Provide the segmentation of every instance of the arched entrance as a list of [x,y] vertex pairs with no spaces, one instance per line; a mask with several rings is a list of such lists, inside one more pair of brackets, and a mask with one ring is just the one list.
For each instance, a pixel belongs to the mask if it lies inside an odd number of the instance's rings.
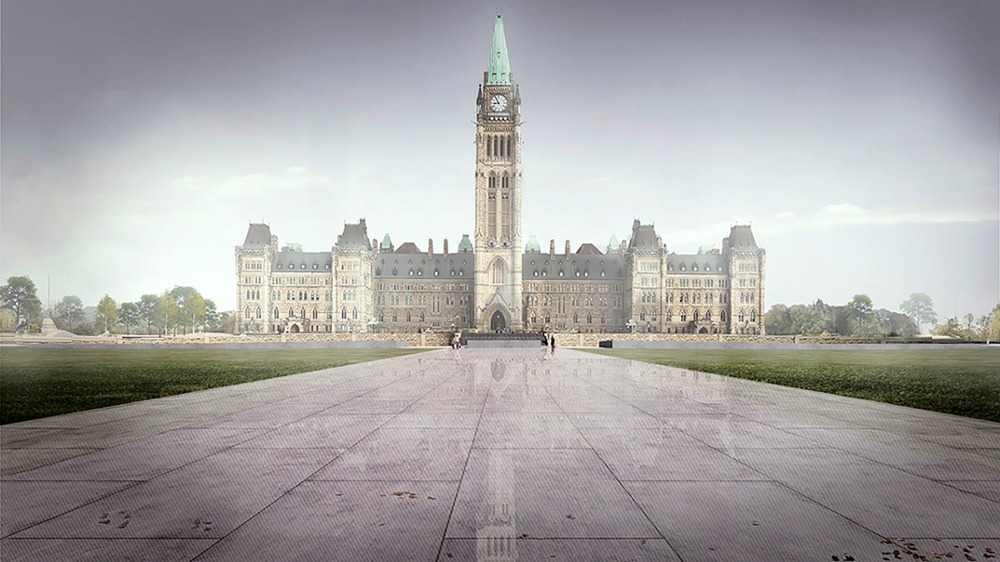
[[699,331],[700,334],[705,334],[709,333],[707,328],[706,327],[702,327]]
[[299,333],[299,326],[296,324],[292,324],[289,331],[291,332],[289,333]]
[[498,310],[494,312],[491,318],[490,329],[494,331],[500,330],[504,330],[506,326],[505,319],[504,315]]

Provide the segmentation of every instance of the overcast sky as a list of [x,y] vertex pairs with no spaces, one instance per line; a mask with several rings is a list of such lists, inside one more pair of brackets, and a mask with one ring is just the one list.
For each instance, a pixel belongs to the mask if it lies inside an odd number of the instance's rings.
[[[604,250],[612,234],[627,240],[633,219],[654,224],[670,251],[693,254],[701,244],[719,245],[733,223],[751,223],[757,242],[768,251],[765,303],[847,302],[856,293],[868,293],[877,307],[895,310],[911,292],[930,293],[941,316],[984,314],[1000,301],[1000,163],[1000,2],[911,0],[616,2],[509,1],[502,6],[511,67],[522,94],[524,235],[536,234],[542,246],[593,243]],[[2,205],[0,276],[30,275],[44,301],[49,274],[53,301],[72,293],[91,306],[106,292],[121,303],[180,285],[194,286],[224,310],[235,306],[234,246],[242,243],[250,222],[266,221],[282,243],[299,242],[305,251],[328,251],[345,224],[366,217],[370,237],[439,248],[446,238],[453,249],[474,226],[475,95],[488,61],[496,3],[468,2],[182,0],[153,2],[98,0],[4,0],[2,15]]]

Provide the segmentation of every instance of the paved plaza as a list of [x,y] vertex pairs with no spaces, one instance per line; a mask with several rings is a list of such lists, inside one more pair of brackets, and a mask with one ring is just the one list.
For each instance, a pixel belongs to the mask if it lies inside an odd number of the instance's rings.
[[990,559],[1000,546],[1000,424],[559,349],[554,354],[533,348],[442,350],[4,426],[0,488],[0,556],[1,560],[310,561],[716,560],[720,561]]

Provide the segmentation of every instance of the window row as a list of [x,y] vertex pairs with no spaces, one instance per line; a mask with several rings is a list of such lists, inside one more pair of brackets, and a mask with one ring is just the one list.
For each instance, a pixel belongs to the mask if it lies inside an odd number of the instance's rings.
[[[305,320],[308,318],[306,309],[302,308],[297,316],[293,308],[289,308],[287,312],[286,318],[291,319],[300,319]],[[311,311],[311,318],[315,320],[318,319],[320,314],[318,309],[314,308]],[[331,309],[327,307],[325,315],[327,320],[332,320],[333,314]],[[281,315],[280,311],[277,307],[273,309],[273,315],[274,319],[279,319]]]
[[[320,292],[322,291],[289,290],[284,293],[284,300],[309,300],[313,301],[324,300],[328,301],[332,300],[332,291]],[[282,300],[282,292],[279,290],[271,292],[271,299],[277,301]]]
[[571,292],[575,293],[584,292],[621,292],[623,288],[622,284],[608,284],[604,283],[584,284],[567,284],[559,283],[553,284],[547,283],[541,284],[531,283],[526,288],[526,292]]
[[512,135],[486,135],[486,149],[487,157],[507,157],[512,155],[514,146]]
[[[676,316],[672,310],[666,310],[663,314],[663,321],[668,322],[674,322],[675,315],[678,322],[688,322],[689,320],[695,322],[709,322],[713,321],[713,317],[711,309],[703,312],[703,313],[696,310],[689,315],[687,310],[681,310]],[[639,311],[639,322],[657,322],[657,311],[654,309],[648,311],[643,309]],[[725,311],[720,311],[719,318],[719,322],[726,322],[727,315]]]
[[[510,179],[507,172],[503,172],[499,177],[494,172],[490,172],[488,179],[488,187],[491,189],[497,189],[499,180],[499,187],[506,189],[510,187]],[[491,191],[490,196],[491,199],[495,199],[495,193]],[[506,191],[503,195],[505,200],[507,197]]]
[[331,277],[302,277],[297,276],[293,277],[273,277],[273,285],[330,285],[334,283]]
[[[676,303],[701,303],[714,304],[715,296],[713,293],[678,293],[676,296]],[[665,296],[665,302],[670,303],[675,303],[675,293],[670,293]],[[728,303],[728,297],[724,292],[718,295],[719,303]]]

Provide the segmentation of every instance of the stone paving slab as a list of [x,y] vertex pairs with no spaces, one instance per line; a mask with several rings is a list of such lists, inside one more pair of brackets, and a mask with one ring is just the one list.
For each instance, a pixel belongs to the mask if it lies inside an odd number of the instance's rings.
[[1000,424],[578,352],[496,348],[435,351],[2,427],[2,478],[0,482],[0,559],[7,560],[519,560],[847,560],[876,560],[918,557],[985,560],[1000,548]]

